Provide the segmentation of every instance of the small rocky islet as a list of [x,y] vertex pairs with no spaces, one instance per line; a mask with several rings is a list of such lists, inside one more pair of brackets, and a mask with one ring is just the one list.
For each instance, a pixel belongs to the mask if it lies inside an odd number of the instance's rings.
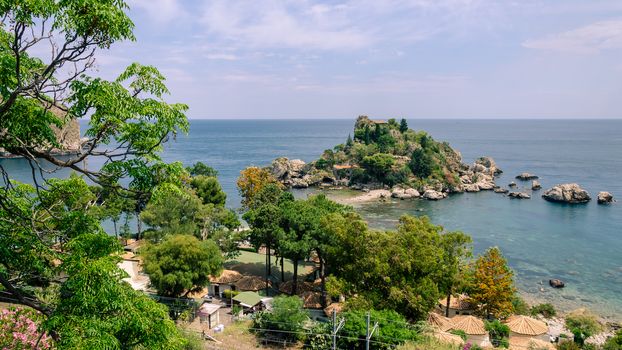
[[[453,193],[476,192],[490,190],[513,199],[530,199],[532,195],[524,191],[516,190],[511,191],[496,184],[494,179],[503,172],[491,157],[485,156],[479,158],[472,164],[463,163],[460,153],[445,142],[436,141],[424,131],[416,131],[409,128],[405,120],[373,120],[366,116],[358,116],[354,126],[354,138],[350,134],[345,143],[324,151],[320,158],[314,161],[307,163],[299,159],[277,158],[266,169],[287,188],[301,188],[316,187],[340,189],[345,188],[367,192],[375,190],[375,196],[366,195],[364,199],[385,198],[390,197],[403,200],[419,198],[430,200],[441,200]],[[556,185],[542,193],[542,198],[548,201],[574,204],[587,203],[592,199],[588,192],[575,183]],[[525,172],[514,177],[519,181],[532,181],[528,188],[533,192],[541,190],[542,186],[537,175]],[[598,197],[598,204],[607,204],[615,202],[610,192],[599,192]],[[513,181],[507,185],[513,189],[517,188],[517,184]]]

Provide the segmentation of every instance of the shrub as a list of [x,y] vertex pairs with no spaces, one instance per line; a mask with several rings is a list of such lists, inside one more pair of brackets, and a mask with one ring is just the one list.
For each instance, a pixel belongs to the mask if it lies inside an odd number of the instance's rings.
[[[391,349],[400,344],[410,341],[415,341],[419,339],[419,331],[413,325],[409,324],[403,316],[392,310],[370,310],[370,316],[371,324],[378,323],[378,328],[374,334],[372,340],[378,343],[374,343],[374,349]],[[351,349],[357,349],[361,347],[365,340],[366,334],[367,311],[363,310],[345,311],[342,316],[347,320],[342,331],[347,337],[338,338],[338,348]]]
[[622,350],[622,330],[619,330],[615,336],[607,340],[603,347],[603,350]]
[[303,303],[302,299],[296,296],[281,296],[274,298],[271,311],[258,312],[254,318],[253,328],[255,332],[262,337],[282,341],[284,346],[288,343],[295,343],[298,341],[304,340],[305,336],[303,326],[309,319],[308,314],[303,308]]
[[567,340],[563,341],[561,341],[557,346],[557,350],[581,350],[581,347],[577,344],[571,341]]
[[467,340],[467,333],[462,330],[451,330],[450,333],[456,335],[460,336],[464,342],[465,341]]
[[583,345],[585,340],[592,335],[596,334],[597,332],[601,331],[602,327],[598,322],[595,316],[588,312],[584,310],[579,310],[569,314],[566,318],[566,327],[573,333],[575,342],[580,345]]
[[555,316],[556,316],[556,311],[553,305],[549,303],[545,303],[543,304],[539,304],[532,307],[530,311],[532,316],[541,315],[545,317],[548,318]]
[[509,335],[510,330],[508,326],[502,323],[498,319],[490,322],[486,321],[485,326],[486,329],[489,333],[491,339],[491,343],[496,347],[502,347],[506,348],[510,346],[509,345],[507,339]]
[[54,347],[52,338],[45,333],[41,334],[40,325],[41,319],[41,315],[32,309],[18,308],[0,309],[0,349],[13,349],[17,350],[26,349],[32,349],[39,341],[38,349],[50,349]]
[[239,294],[239,291],[236,291],[228,289],[222,292],[223,296],[223,298],[227,301],[231,300],[231,299]]
[[527,315],[531,312],[526,302],[519,296],[521,295],[516,294],[513,298],[511,302],[512,302],[513,309],[515,314],[522,315]]

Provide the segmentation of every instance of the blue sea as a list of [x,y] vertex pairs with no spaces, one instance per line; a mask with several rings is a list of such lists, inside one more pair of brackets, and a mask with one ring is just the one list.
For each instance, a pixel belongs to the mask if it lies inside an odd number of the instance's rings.
[[[393,228],[401,214],[425,215],[448,230],[459,230],[473,236],[475,254],[491,246],[499,245],[515,272],[517,284],[524,297],[531,302],[552,302],[565,311],[585,306],[604,316],[620,320],[622,312],[622,153],[622,120],[408,120],[410,128],[425,130],[437,140],[447,141],[461,153],[465,162],[472,163],[478,156],[492,156],[504,173],[497,180],[497,184],[505,186],[520,172],[530,172],[539,176],[544,190],[558,183],[577,182],[595,198],[586,205],[567,205],[545,202],[536,191],[529,200],[512,200],[502,195],[489,192],[457,194],[438,202],[420,200],[362,204],[355,206],[374,228]],[[241,170],[250,165],[265,166],[275,157],[282,156],[310,161],[316,159],[324,150],[344,141],[352,131],[354,120],[193,120],[189,135],[180,135],[166,146],[163,158],[167,161],[180,161],[188,165],[200,160],[219,170],[219,178],[228,195],[227,204],[232,207],[239,207],[240,199],[234,184]],[[22,159],[6,159],[0,161],[18,179],[29,180],[30,169]],[[609,191],[621,202],[606,206],[596,204],[595,197],[599,191]],[[556,290],[548,287],[548,278],[558,278],[566,282],[567,288]],[[528,187],[530,183],[517,181],[518,185]],[[98,166],[96,161],[88,167]]]

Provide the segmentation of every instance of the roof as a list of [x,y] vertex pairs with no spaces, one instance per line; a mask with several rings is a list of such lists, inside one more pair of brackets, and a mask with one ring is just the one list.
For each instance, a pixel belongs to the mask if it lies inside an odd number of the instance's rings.
[[375,120],[371,120],[372,123],[377,124],[386,124],[387,122],[386,120],[382,120],[379,119]]
[[[266,288],[266,280],[256,276],[243,276],[242,278],[233,283],[239,290],[244,291],[255,291],[262,290]],[[271,286],[271,282],[268,280],[268,286]]]
[[243,306],[248,307],[252,307],[260,303],[262,299],[262,298],[258,293],[249,291],[245,291],[238,294],[237,296],[233,297],[233,300],[238,302]]
[[547,324],[539,320],[535,319],[531,317],[520,315],[516,315],[508,318],[504,323],[509,327],[511,332],[520,334],[533,336],[545,334],[548,332],[548,328]]
[[451,320],[448,318],[437,313],[433,312],[429,313],[427,321],[432,327],[444,332],[452,328],[453,325]]
[[199,307],[199,311],[198,311],[200,314],[209,315],[213,314],[219,310],[221,306],[217,304],[205,303]]
[[524,350],[539,349],[556,350],[555,346],[549,342],[540,339],[521,337],[509,337],[509,350]]
[[[457,310],[473,310],[474,308],[473,304],[469,300],[469,296],[465,294],[460,294],[456,296],[451,296],[450,301],[450,308]],[[441,298],[443,299],[439,299],[439,304],[443,307],[447,307],[447,302],[446,298]]]
[[216,284],[230,284],[239,280],[243,277],[243,275],[236,271],[232,270],[223,270],[219,277],[211,276],[210,277],[210,282]]
[[321,299],[321,294],[317,292],[306,291],[308,292],[304,292],[301,296],[303,300],[304,304],[304,308],[315,309],[320,309],[322,308]]
[[203,288],[199,290],[194,292],[188,293],[187,297],[190,298],[195,299],[202,298],[209,293],[208,289],[207,288]]
[[434,331],[433,336],[441,342],[444,343],[452,344],[456,345],[460,345],[464,343],[463,339],[460,336],[452,334],[447,332],[441,332],[443,331],[439,332],[435,332]]
[[324,313],[328,316],[332,316],[333,310],[337,313],[339,313],[341,312],[343,308],[343,304],[341,303],[331,303],[331,304],[327,306],[324,310]]
[[452,329],[465,331],[464,332],[469,335],[483,335],[487,334],[484,326],[484,322],[480,319],[474,316],[468,315],[459,315],[451,318],[452,324]]
[[[311,283],[299,280],[298,282],[297,289],[297,294],[301,295],[301,294],[305,292],[312,291],[314,287],[315,286]],[[292,294],[293,288],[293,280],[289,280],[285,282],[284,282],[279,285],[279,291],[283,293],[290,294]]]

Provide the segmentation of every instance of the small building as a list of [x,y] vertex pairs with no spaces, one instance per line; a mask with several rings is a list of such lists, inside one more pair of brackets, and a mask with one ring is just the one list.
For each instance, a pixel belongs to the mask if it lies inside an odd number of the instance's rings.
[[208,323],[208,329],[210,329],[214,326],[220,324],[220,320],[219,315],[221,306],[217,304],[203,303],[199,308],[197,314],[200,320],[200,323]]
[[548,334],[549,330],[548,326],[545,322],[523,315],[515,315],[510,317],[504,322],[510,328],[510,341],[514,338],[537,339],[547,342],[550,339]]
[[492,345],[490,342],[488,333],[485,329],[484,322],[480,319],[474,316],[468,315],[459,315],[451,318],[452,324],[452,330],[459,330],[464,332],[467,336],[466,342],[483,347],[491,347]]
[[[460,295],[450,297],[449,308],[449,318],[457,315],[472,315],[475,311],[476,307],[470,301],[468,295],[464,294],[458,294]],[[447,304],[447,298],[443,298],[438,300],[438,308],[441,314],[445,315]]]
[[246,312],[251,312],[258,311],[262,309],[262,297],[258,293],[250,291],[244,291],[232,298],[233,302],[238,305],[242,306],[243,310]]
[[222,293],[226,290],[236,290],[235,283],[243,277],[243,275],[236,271],[232,270],[223,270],[220,276],[216,277],[212,276],[210,278],[210,284],[208,287],[208,294],[217,297],[222,298]]
[[[297,284],[297,294],[300,295],[305,292],[312,291],[314,288],[314,284],[306,281],[299,280]],[[292,295],[293,291],[293,280],[289,280],[285,282],[284,282],[279,285],[279,290],[280,292],[285,294]]]

